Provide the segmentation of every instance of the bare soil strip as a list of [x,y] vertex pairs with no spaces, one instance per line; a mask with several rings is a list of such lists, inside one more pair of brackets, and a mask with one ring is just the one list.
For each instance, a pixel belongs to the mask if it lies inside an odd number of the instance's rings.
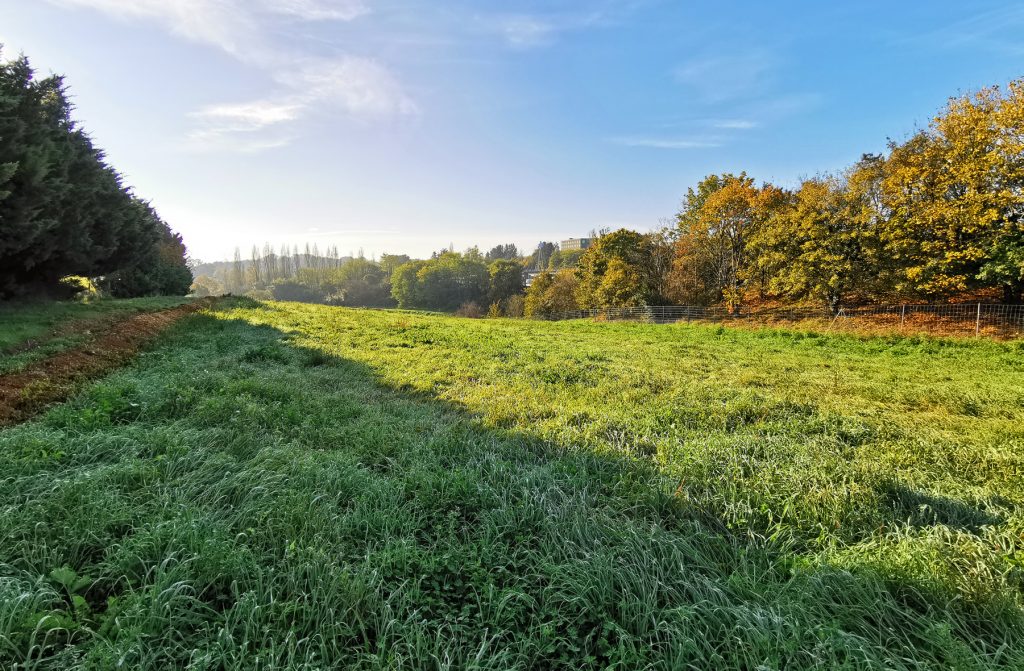
[[88,342],[31,364],[21,370],[0,376],[0,427],[8,426],[27,420],[51,404],[68,398],[82,382],[98,377],[128,362],[148,342],[183,317],[210,306],[209,300],[195,302],[167,309],[139,314],[103,324],[103,330],[96,330],[96,337]]
[[49,332],[38,337],[29,339],[0,350],[1,355],[13,355],[32,351],[54,340],[76,334],[83,334],[102,333],[112,325],[126,319],[128,315],[115,313],[92,317],[83,317],[69,320],[58,324]]

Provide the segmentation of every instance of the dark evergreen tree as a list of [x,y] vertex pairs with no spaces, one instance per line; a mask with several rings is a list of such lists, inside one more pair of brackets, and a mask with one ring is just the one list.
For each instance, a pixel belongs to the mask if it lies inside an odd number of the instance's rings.
[[104,286],[109,293],[116,297],[127,297],[153,295],[184,295],[189,293],[193,280],[192,270],[188,266],[186,258],[186,249],[180,236],[163,223],[160,241],[149,249],[136,264],[126,269],[118,271],[104,278]]
[[129,273],[159,276],[164,271],[144,266],[162,259],[173,250],[180,255],[172,265],[179,281],[156,281],[157,288],[170,287],[178,294],[185,260],[183,245],[168,243],[171,233],[149,205],[134,196],[89,137],[71,118],[71,108],[61,76],[37,79],[26,57],[0,63],[0,297],[55,291],[62,277],[70,275],[103,276],[119,273],[123,279]]

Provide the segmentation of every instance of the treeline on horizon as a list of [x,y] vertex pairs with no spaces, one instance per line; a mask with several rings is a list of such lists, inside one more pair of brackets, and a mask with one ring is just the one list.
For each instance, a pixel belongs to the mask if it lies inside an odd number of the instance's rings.
[[[902,142],[890,141],[886,154],[868,154],[844,172],[807,178],[793,190],[755,181],[745,173],[710,175],[688,191],[673,224],[655,232],[604,231],[587,250],[562,251],[552,242],[541,242],[531,255],[520,255],[514,245],[500,245],[486,252],[443,250],[422,261],[386,254],[380,260],[332,256],[322,260],[314,251],[254,252],[247,267],[237,254],[230,277],[197,279],[200,292],[248,292],[261,297],[360,306],[416,308],[507,316],[540,315],[583,308],[669,304],[724,305],[736,311],[746,304],[820,305],[834,311],[843,305],[888,302],[978,299],[1019,304],[1024,296],[1024,79],[951,99],[929,125]],[[526,272],[534,271],[531,285],[524,290]]]
[[148,202],[137,196],[74,119],[63,78],[56,75],[38,79],[27,58],[23,56],[10,61],[0,60],[0,299],[41,294],[59,298],[72,296],[82,286],[66,280],[70,276],[89,278],[110,296],[123,297],[164,294],[181,295],[188,293],[192,278],[181,237],[173,232]]
[[[533,257],[521,257],[515,245],[498,245],[483,255],[476,247],[460,253],[449,248],[435,252],[429,260],[415,260],[406,255],[383,254],[379,259],[367,259],[363,254],[340,256],[336,246],[320,252],[316,245],[307,245],[302,249],[287,245],[276,250],[266,243],[261,250],[255,246],[246,260],[237,249],[233,261],[197,264],[193,291],[200,296],[228,293],[243,294],[260,299],[286,300],[358,307],[396,307],[456,311],[462,308],[474,314],[490,303],[501,303],[503,315],[509,299],[523,301],[524,269],[534,263]],[[541,248],[550,250],[554,243],[542,243]],[[551,251],[542,261],[549,264]]]

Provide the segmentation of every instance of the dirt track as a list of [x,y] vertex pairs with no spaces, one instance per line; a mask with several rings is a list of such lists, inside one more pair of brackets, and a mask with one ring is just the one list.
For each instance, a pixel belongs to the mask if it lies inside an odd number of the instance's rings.
[[67,398],[84,381],[95,378],[124,364],[136,354],[142,346],[181,318],[209,306],[211,301],[203,300],[167,309],[139,314],[105,324],[103,330],[96,330],[96,337],[88,342],[29,365],[25,369],[0,376],[0,428],[24,421],[53,403]]

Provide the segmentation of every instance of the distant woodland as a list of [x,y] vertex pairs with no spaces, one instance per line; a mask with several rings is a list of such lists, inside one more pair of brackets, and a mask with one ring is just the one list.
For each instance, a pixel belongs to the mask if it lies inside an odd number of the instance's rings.
[[323,257],[309,250],[254,251],[250,260],[237,259],[196,280],[198,292],[246,292],[263,297],[368,306],[394,306],[497,315],[539,315],[580,308],[660,304],[723,305],[736,310],[746,304],[820,305],[836,311],[842,305],[903,301],[937,302],[963,300],[1020,303],[1024,290],[1024,79],[1002,89],[993,87],[952,99],[929,124],[902,141],[891,141],[885,154],[867,154],[843,172],[812,176],[793,188],[758,182],[744,172],[710,175],[686,192],[673,224],[655,232],[603,231],[587,250],[562,251],[552,242],[541,242],[531,254],[520,254],[514,245],[500,245],[486,252],[443,250],[422,261],[389,254],[375,259]]

